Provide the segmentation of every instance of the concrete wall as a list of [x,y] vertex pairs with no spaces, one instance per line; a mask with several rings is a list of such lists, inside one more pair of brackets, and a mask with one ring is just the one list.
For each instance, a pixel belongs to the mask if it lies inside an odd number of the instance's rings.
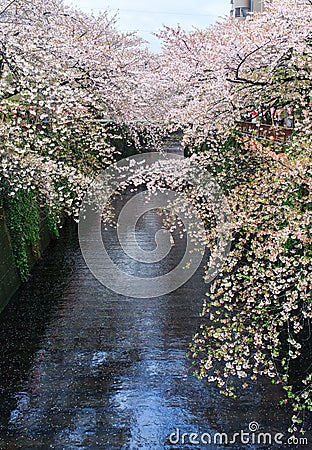
[[[234,16],[235,14],[235,9],[238,8],[247,8],[249,11],[254,12],[263,12],[264,8],[263,0],[231,0],[231,12]],[[242,16],[237,18],[239,18],[239,19],[244,17]]]
[[245,7],[249,8],[250,6],[250,0],[235,0],[235,8],[241,7]]
[[264,9],[263,0],[254,0],[250,3],[252,3],[252,11],[257,12],[263,12]]

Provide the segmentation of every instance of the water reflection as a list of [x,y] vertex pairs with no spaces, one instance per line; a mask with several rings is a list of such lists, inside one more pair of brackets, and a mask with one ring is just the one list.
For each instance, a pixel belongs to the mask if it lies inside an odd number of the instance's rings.
[[[191,362],[185,357],[188,344],[199,323],[201,300],[205,290],[201,270],[185,285],[176,291],[163,297],[148,299],[136,299],[119,296],[102,286],[89,272],[79,251],[75,227],[68,227],[61,241],[51,249],[47,258],[36,270],[32,280],[20,290],[1,318],[0,342],[1,346],[0,408],[1,416],[1,448],[44,449],[154,449],[207,448],[207,445],[192,445],[170,444],[167,437],[178,428],[187,433],[235,432],[247,428],[250,421],[258,421],[266,431],[273,430],[284,432],[290,416],[277,407],[276,390],[267,391],[260,383],[247,391],[241,399],[234,402],[222,397],[210,386],[192,376]],[[161,219],[156,212],[149,212],[138,224],[137,238],[142,246],[152,247],[154,233],[161,225]],[[150,275],[171,267],[182,254],[185,242],[176,237],[173,250],[162,263],[146,267],[132,261],[132,271],[146,271]],[[130,263],[118,245],[115,230],[108,228],[106,237],[115,260],[122,266],[129,267]],[[243,448],[262,448],[251,444]],[[225,448],[242,448],[233,445]],[[208,448],[224,448],[212,445]]]

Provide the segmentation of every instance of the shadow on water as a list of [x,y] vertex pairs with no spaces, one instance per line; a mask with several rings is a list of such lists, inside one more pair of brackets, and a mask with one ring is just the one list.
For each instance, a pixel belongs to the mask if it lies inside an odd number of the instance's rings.
[[[286,432],[290,415],[278,407],[278,392],[275,387],[268,391],[260,382],[235,401],[222,396],[212,387],[193,377],[191,363],[186,356],[188,345],[200,322],[199,314],[205,289],[202,279],[202,267],[184,286],[166,296],[150,299],[136,299],[115,294],[104,287],[90,273],[81,255],[75,225],[66,228],[61,240],[50,249],[45,259],[36,269],[31,280],[23,286],[1,316],[0,344],[1,350],[0,398],[1,422],[1,449],[91,449],[160,449],[243,448],[233,445],[195,445],[169,442],[168,437],[178,429],[183,433],[207,433],[248,431],[248,425],[254,421],[259,423],[265,432]],[[155,231],[161,227],[161,217],[152,210],[140,220],[137,227],[137,239],[144,248],[153,248]],[[151,277],[163,269],[170,270],[183,253],[185,242],[176,236],[176,244],[166,259],[159,263],[147,266],[131,261],[132,269],[138,273],[148,270]],[[130,266],[130,262],[118,244],[115,229],[109,228],[103,235],[112,256],[121,267]],[[261,445],[247,444],[244,448],[261,449]],[[272,445],[263,448],[281,448]]]
[[[70,275],[73,271],[75,257],[72,253],[73,248],[70,248],[72,243],[75,253],[77,249],[77,228],[74,224],[66,225],[66,232],[58,243],[52,242],[46,254],[46,258],[38,263],[29,282],[24,284],[16,294],[1,315],[0,320],[1,363],[0,368],[0,393],[1,397],[0,408],[0,426],[3,431],[11,408],[16,403],[12,396],[27,378],[33,361],[34,353],[41,350],[41,338],[44,334],[45,329],[49,320],[57,310],[59,301],[66,286]],[[67,252],[63,252],[62,246],[65,242]]]

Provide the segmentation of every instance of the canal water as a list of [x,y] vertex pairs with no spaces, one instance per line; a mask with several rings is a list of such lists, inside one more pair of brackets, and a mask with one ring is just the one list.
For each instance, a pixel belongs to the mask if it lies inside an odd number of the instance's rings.
[[[162,297],[147,299],[136,299],[115,294],[100,284],[89,271],[80,252],[76,225],[70,224],[65,227],[60,240],[49,249],[44,259],[34,270],[31,280],[22,287],[0,317],[1,372],[0,377],[0,449],[108,449],[147,449],[239,449],[282,448],[278,445],[263,446],[251,443],[245,445],[191,444],[185,435],[182,443],[182,434],[227,433],[230,437],[241,430],[248,432],[250,423],[258,423],[261,431],[273,433],[286,433],[291,415],[278,406],[278,390],[265,386],[259,382],[242,393],[237,400],[229,400],[210,385],[193,377],[191,360],[187,357],[188,346],[201,321],[199,316],[206,287],[202,280],[203,267],[181,288]],[[183,255],[185,243],[176,233],[171,253],[160,263],[146,264],[129,260],[118,243],[116,229],[109,227],[103,233],[108,251],[118,265],[143,276],[155,276],[174,267]],[[155,211],[149,211],[138,222],[136,239],[143,248],[151,249],[155,246],[154,235],[162,225],[162,217]],[[117,198],[114,207],[119,210],[125,199]]]

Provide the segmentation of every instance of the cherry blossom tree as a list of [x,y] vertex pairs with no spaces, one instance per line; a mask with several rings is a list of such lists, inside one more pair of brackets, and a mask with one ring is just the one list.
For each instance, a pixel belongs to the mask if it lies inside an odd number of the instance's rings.
[[142,42],[136,35],[116,32],[115,20],[104,13],[97,17],[89,16],[66,7],[61,1],[31,1],[1,1],[0,11],[1,31],[0,73],[1,129],[3,138],[1,146],[1,178],[6,181],[5,185],[11,195],[22,189],[38,188],[36,192],[42,201],[75,213],[85,185],[92,173],[110,163],[116,150],[110,143],[111,132],[115,138],[122,138],[121,125],[113,128],[102,123],[97,119],[111,119],[122,124],[132,119],[133,92],[143,69],[147,66],[148,52],[140,47]]
[[125,141],[129,138],[139,144],[143,131],[149,140],[155,136],[148,131],[152,127],[142,124],[142,116],[138,103],[140,78],[145,76],[152,64],[148,52],[142,45],[142,40],[133,33],[119,33],[115,25],[117,19],[104,13],[96,17],[71,9],[58,0],[45,1],[39,0],[2,0],[0,4],[0,131],[1,135],[0,154],[0,204],[4,204],[17,266],[23,279],[27,279],[29,272],[27,254],[27,245],[39,252],[39,214],[45,217],[52,232],[57,234],[61,219],[66,214],[78,217],[80,204],[86,189],[96,174],[118,157]]
[[[308,360],[312,312],[311,291],[311,213],[312,209],[311,118],[311,57],[312,5],[308,0],[277,0],[266,2],[265,12],[241,21],[229,18],[207,29],[187,33],[180,29],[164,28],[158,35],[163,41],[163,54],[151,56],[136,35],[119,33],[115,26],[115,20],[105,13],[96,17],[68,8],[59,0],[0,0],[0,85],[1,113],[0,178],[2,195],[14,199],[21,192],[31,193],[40,206],[46,207],[58,218],[61,211],[77,214],[85,188],[96,174],[113,161],[116,151],[111,139],[122,139],[125,128],[139,142],[143,134],[154,146],[166,133],[183,129],[185,145],[189,147],[197,164],[213,174],[226,195],[233,214],[233,244],[227,263],[213,283],[209,285],[203,311],[206,321],[190,344],[197,375],[217,384],[228,395],[235,395],[235,379],[242,379],[244,388],[258,376],[265,376],[284,387],[286,394],[281,403],[291,403],[294,410],[292,432],[298,430],[307,410],[311,410],[311,373]],[[246,110],[261,111],[288,107],[295,112],[294,137],[283,146],[241,135],[236,122]],[[145,175],[151,188],[159,182],[180,186],[179,173],[168,176],[154,172]],[[212,223],[207,206],[191,193],[207,225]],[[208,247],[213,251],[217,237],[213,227],[205,237]],[[111,119],[116,127],[108,126],[98,119]]]
[[[311,69],[311,43],[312,5],[307,0],[267,2],[265,12],[242,21],[230,18],[206,30],[187,33],[180,29],[164,29],[160,34],[164,41],[163,65],[165,73],[169,73],[178,88],[173,95],[174,101],[164,120],[185,130],[184,141],[195,153],[192,157],[207,170],[212,172],[226,193],[233,212],[233,246],[227,264],[214,282],[209,287],[203,311],[206,321],[194,339],[191,347],[197,374],[217,383],[226,395],[235,395],[235,379],[242,378],[244,387],[261,374],[284,387],[287,396],[280,403],[290,403],[294,410],[292,432],[299,430],[307,410],[311,410],[310,331],[312,314],[311,299],[311,156],[310,147],[311,125],[310,113]],[[285,146],[240,136],[235,123],[246,109],[256,111],[280,107],[293,108],[296,116],[294,137]]]

